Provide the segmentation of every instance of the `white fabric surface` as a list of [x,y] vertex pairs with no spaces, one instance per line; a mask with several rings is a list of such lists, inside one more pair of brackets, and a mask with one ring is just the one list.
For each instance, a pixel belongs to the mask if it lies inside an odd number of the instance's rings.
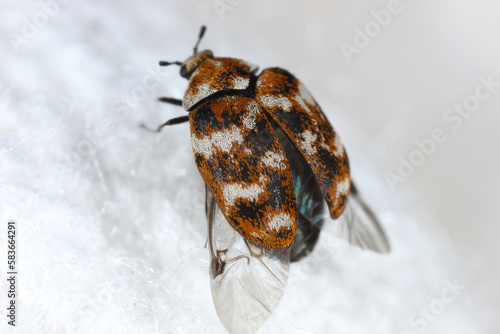
[[[183,115],[183,110],[156,102],[158,96],[181,97],[186,83],[178,74],[178,68],[158,68],[158,60],[182,60],[191,54],[202,18],[213,21],[214,29],[210,25],[199,49],[211,48],[216,55],[242,58],[257,63],[269,55],[267,66],[288,64],[306,55],[272,54],[261,46],[279,37],[269,35],[257,24],[243,36],[222,26],[210,2],[132,2],[68,1],[15,50],[7,37],[2,40],[0,116],[0,240],[4,240],[6,219],[15,219],[18,227],[18,327],[13,329],[1,318],[0,333],[224,333],[213,308],[209,285],[202,181],[193,162],[188,125],[169,127],[160,134],[151,134],[139,128],[141,121],[153,127],[170,118]],[[387,256],[364,252],[341,243],[291,266],[290,280],[281,304],[259,333],[411,333],[420,327],[411,324],[412,316],[436,302],[451,281],[468,286],[457,266],[454,252],[446,234],[436,226],[411,191],[391,192],[380,177],[384,169],[370,150],[369,139],[335,102],[322,96],[319,100],[338,132],[343,135],[359,188],[378,213],[392,243],[393,251]],[[434,319],[427,321],[424,333],[487,333],[475,317],[484,307],[479,299],[465,290]],[[43,9],[37,1],[2,1],[2,33],[22,33],[24,16],[30,20]],[[321,64],[315,64],[312,57],[299,68],[286,68],[300,77],[301,72],[321,73]],[[1,242],[1,276],[5,273],[5,246]],[[319,248],[330,247],[331,237],[324,234]],[[6,280],[1,279],[1,301],[5,301]],[[281,58],[285,64],[272,64],[272,60]],[[254,49],[248,56],[243,50]],[[290,8],[300,8],[294,1]],[[315,81],[310,75],[305,83]]]

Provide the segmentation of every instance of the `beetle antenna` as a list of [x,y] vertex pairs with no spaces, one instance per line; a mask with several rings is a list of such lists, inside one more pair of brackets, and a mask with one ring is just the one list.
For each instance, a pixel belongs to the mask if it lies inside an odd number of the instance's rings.
[[181,65],[183,64],[179,61],[170,62],[168,61],[160,61],[159,64],[161,66],[177,65]]
[[174,125],[184,123],[189,121],[189,116],[180,116],[182,117],[178,117],[171,119],[160,125],[155,129],[153,129],[147,126],[143,123],[140,124],[140,127],[145,130],[151,132],[156,133],[160,132],[163,128],[170,125]]
[[194,48],[194,54],[198,53],[197,52],[198,46],[205,33],[206,29],[206,26],[203,25],[200,30],[198,40]]

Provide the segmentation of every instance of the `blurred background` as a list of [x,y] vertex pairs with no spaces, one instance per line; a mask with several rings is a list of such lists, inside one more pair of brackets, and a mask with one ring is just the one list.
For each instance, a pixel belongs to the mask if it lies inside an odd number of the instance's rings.
[[[460,279],[467,282],[467,291],[484,305],[476,319],[498,333],[500,324],[496,318],[500,305],[500,268],[498,259],[500,226],[500,134],[500,3],[488,0],[455,0],[313,1],[188,0],[180,1],[122,1],[112,4],[100,1],[26,1],[0,0],[1,101],[3,125],[0,129],[2,152],[10,152],[26,138],[45,138],[50,132],[52,140],[70,140],[72,126],[61,132],[59,126],[67,121],[64,115],[49,122],[45,112],[37,108],[37,99],[45,100],[50,94],[63,92],[64,99],[55,98],[54,103],[71,105],[79,120],[70,124],[93,124],[108,113],[116,98],[126,92],[157,64],[158,60],[183,60],[191,53],[201,24],[209,27],[199,49],[209,48],[218,56],[241,58],[264,67],[278,66],[289,70],[304,82],[323,108],[341,136],[353,162],[353,173],[367,197],[390,208],[392,200],[411,197],[415,206],[436,225],[436,229],[453,249]],[[177,69],[160,69],[161,86],[148,96],[129,103],[135,109],[128,122],[135,125],[143,121],[154,124],[180,115],[181,110],[156,104],[155,99],[159,95],[181,98],[186,82],[178,76]],[[133,166],[140,156],[130,158],[127,143],[131,133],[116,133],[126,139],[117,154]],[[185,129],[172,129],[169,136],[176,143],[188,143],[189,137]],[[34,181],[29,185],[39,189],[46,188],[51,181]],[[0,161],[2,169],[13,175],[14,167]],[[67,190],[53,192],[69,199],[71,195]],[[366,175],[379,181],[372,183],[384,188],[371,187]],[[64,160],[69,153],[61,152],[57,159]],[[151,139],[150,145],[167,146]],[[25,124],[31,124],[30,132],[22,130]],[[92,86],[86,78],[93,75]],[[181,165],[174,161],[168,166]],[[95,201],[102,201],[97,193]]]

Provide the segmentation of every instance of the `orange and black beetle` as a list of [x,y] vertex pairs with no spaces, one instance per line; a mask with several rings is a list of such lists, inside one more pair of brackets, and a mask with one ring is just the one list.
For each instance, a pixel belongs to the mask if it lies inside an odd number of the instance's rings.
[[[198,40],[194,54],[184,62],[159,62],[163,66],[173,64],[181,65],[180,75],[190,81],[182,101],[170,98],[160,98],[160,101],[181,105],[190,115],[170,120],[160,127],[190,121],[192,145],[198,169],[229,223],[252,244],[270,249],[283,249],[291,246],[294,242],[299,215],[291,167],[284,148],[276,132],[283,132],[306,161],[326,200],[332,218],[336,218],[343,212],[350,190],[349,162],[341,140],[308,90],[301,82],[286,70],[279,68],[267,68],[258,75],[256,66],[240,59],[214,57],[210,50],[197,52]],[[206,28],[201,27],[200,40]]]
[[[316,242],[327,210],[332,219],[338,218],[346,208],[354,207],[354,214],[347,215],[341,233],[350,243],[379,252],[388,252],[389,246],[384,233],[370,209],[361,201],[351,181],[348,158],[341,140],[312,96],[303,84],[285,69],[268,67],[258,74],[256,66],[240,59],[215,57],[211,51],[196,51],[205,30],[203,26],[193,55],[184,62],[159,62],[163,66],[172,64],[181,65],[180,75],[190,81],[183,99],[160,98],[161,101],[181,106],[190,114],[172,119],[157,128],[159,132],[164,126],[190,121],[191,139],[196,164],[207,186],[207,215],[209,222],[212,290],[219,317],[232,332],[236,327],[235,305],[224,306],[216,305],[236,300],[234,296],[226,297],[230,292],[217,296],[222,285],[233,283],[216,280],[227,272],[226,264],[245,258],[250,263],[250,257],[258,260],[271,272],[272,265],[263,262],[262,254],[279,263],[281,272],[272,275],[280,283],[276,297],[271,301],[263,302],[267,297],[262,287],[255,287],[249,298],[259,299],[255,307],[266,306],[253,329],[258,327],[280,300],[288,272],[282,270],[284,262],[297,260],[311,252]],[[220,210],[230,226],[242,236],[250,251],[249,255],[236,255],[231,259],[227,259],[228,245],[219,249],[214,245],[212,232],[216,208]],[[249,287],[235,287],[227,290],[251,291]],[[240,324],[248,322],[248,316],[242,313]]]

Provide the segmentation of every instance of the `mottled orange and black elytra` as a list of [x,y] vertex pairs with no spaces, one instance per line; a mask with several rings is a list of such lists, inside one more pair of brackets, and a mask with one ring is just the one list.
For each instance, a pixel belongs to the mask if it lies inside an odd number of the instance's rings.
[[336,218],[343,212],[350,189],[350,178],[348,158],[341,141],[319,106],[312,96],[302,83],[287,71],[279,68],[270,68],[263,71],[257,79],[256,92],[256,98],[270,116],[274,119],[300,152],[309,164],[325,196],[329,206],[332,218]]
[[[314,98],[300,81],[287,71],[279,68],[269,68],[257,73],[258,67],[240,59],[214,57],[211,51],[197,51],[197,45],[194,54],[184,62],[163,62],[162,65],[175,64],[181,65],[181,75],[190,81],[182,101],[166,98],[161,101],[183,106],[189,117],[181,117],[168,121],[164,125],[177,124],[189,120],[192,146],[197,167],[227,221],[248,241],[262,248],[275,250],[286,249],[294,243],[300,211],[293,174],[296,169],[288,159],[291,146],[300,154],[316,182],[308,181],[312,187],[318,187],[316,193],[325,199],[332,218],[336,218],[344,211],[351,185],[348,158],[341,141]],[[284,149],[285,139],[286,135],[287,155]]]
[[189,115],[192,145],[196,163],[201,174],[224,214],[233,227],[250,242],[269,249],[280,249],[288,247],[293,243],[297,221],[297,214],[292,175],[282,147],[266,116],[254,99],[236,96],[224,96],[201,104]]

